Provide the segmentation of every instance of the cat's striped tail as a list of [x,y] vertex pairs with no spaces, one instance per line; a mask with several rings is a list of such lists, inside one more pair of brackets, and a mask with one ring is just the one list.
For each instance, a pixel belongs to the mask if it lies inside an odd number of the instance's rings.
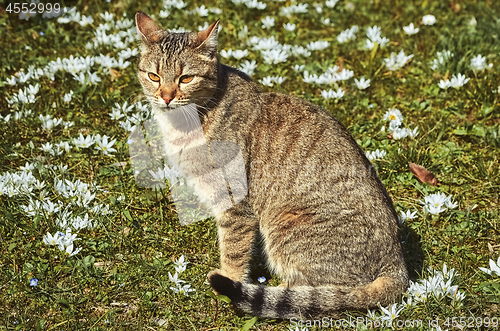
[[340,286],[324,286],[314,287],[310,286],[282,287],[269,287],[234,281],[213,271],[208,279],[213,289],[220,294],[225,295],[231,299],[234,306],[250,314],[261,317],[287,319],[295,317],[327,317],[346,310],[364,310],[380,305],[384,306],[399,297],[406,287],[405,282],[391,277],[380,277],[365,286],[352,287]]

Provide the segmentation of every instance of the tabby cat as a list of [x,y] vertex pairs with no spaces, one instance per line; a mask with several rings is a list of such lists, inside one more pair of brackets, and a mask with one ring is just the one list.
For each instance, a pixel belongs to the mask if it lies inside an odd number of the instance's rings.
[[[361,310],[387,304],[396,299],[408,287],[408,276],[401,248],[396,213],[389,196],[363,152],[343,126],[322,108],[297,98],[279,93],[262,93],[246,74],[218,62],[217,47],[218,20],[201,32],[174,33],[162,29],[146,14],[137,12],[136,23],[143,46],[138,66],[138,77],[164,135],[165,148],[170,160],[186,177],[202,199],[209,200],[221,192],[210,191],[209,181],[203,175],[215,166],[211,146],[214,142],[231,142],[241,150],[246,176],[241,185],[248,185],[248,194],[231,208],[218,210],[216,217],[220,250],[220,269],[209,273],[208,280],[215,291],[229,297],[235,306],[253,315],[272,318],[332,316],[346,310]],[[268,287],[251,283],[248,278],[252,248],[260,239],[268,268],[282,279],[282,286]],[[202,127],[199,131],[179,125],[181,116],[170,118],[163,116],[190,104],[194,106],[183,111],[186,119],[196,117]],[[208,154],[200,153],[197,148],[208,149]]]

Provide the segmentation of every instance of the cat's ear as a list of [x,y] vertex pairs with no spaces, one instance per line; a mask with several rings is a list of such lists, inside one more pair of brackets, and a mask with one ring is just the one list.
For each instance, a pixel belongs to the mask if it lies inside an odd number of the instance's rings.
[[218,20],[212,24],[204,30],[198,32],[197,35],[198,42],[199,44],[198,49],[204,49],[210,53],[215,53],[216,55],[217,49],[217,36],[219,25],[219,20]]
[[163,29],[158,26],[149,16],[142,12],[137,12],[135,17],[136,21],[136,25],[142,40],[147,43],[153,42],[157,42],[160,36]]

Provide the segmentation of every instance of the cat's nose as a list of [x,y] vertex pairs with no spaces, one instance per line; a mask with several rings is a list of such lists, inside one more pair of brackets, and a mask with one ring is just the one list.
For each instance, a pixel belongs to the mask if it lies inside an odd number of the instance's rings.
[[167,105],[171,103],[170,102],[174,99],[171,97],[166,96],[164,97],[163,98],[163,99]]

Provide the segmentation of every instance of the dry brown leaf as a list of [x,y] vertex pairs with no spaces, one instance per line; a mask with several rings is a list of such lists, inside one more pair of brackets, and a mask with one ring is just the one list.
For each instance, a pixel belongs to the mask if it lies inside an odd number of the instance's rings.
[[411,171],[420,182],[424,183],[428,183],[431,185],[436,186],[437,184],[437,180],[435,176],[429,171],[424,167],[413,163],[409,163],[409,166]]
[[121,76],[121,75],[117,70],[110,68],[109,71],[111,79],[111,81],[117,80],[115,79]]

